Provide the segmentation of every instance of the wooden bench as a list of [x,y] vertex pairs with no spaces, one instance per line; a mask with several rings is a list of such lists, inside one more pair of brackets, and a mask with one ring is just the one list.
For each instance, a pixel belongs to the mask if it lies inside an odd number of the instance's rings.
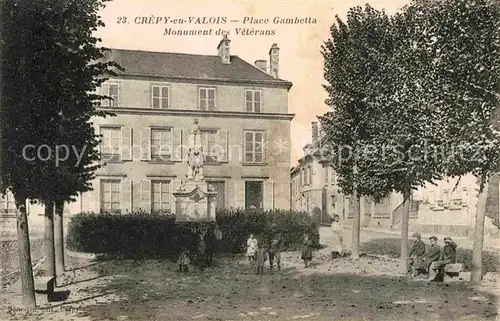
[[47,301],[50,303],[54,295],[55,287],[55,277],[53,276],[36,276],[34,282],[35,280],[35,291],[36,293],[45,294],[47,295]]

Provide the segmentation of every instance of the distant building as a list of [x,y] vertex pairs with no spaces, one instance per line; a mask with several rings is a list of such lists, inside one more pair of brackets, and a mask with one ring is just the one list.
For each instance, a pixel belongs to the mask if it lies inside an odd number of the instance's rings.
[[[328,223],[333,215],[338,215],[346,225],[351,225],[353,212],[349,196],[344,195],[338,188],[336,174],[329,164],[328,151],[322,132],[319,128],[317,122],[312,122],[312,142],[304,147],[304,156],[300,158],[297,165],[291,169],[290,197],[292,209],[306,211],[323,223]],[[477,195],[478,185],[475,177],[470,175],[463,177],[457,185],[457,179],[440,181],[435,185],[430,184],[414,192],[411,196],[409,230],[425,233],[458,235],[471,235],[474,229],[477,204]],[[401,219],[403,212],[403,196],[394,192],[391,196],[377,203],[365,197],[361,197],[361,227],[381,228],[399,230],[401,226]],[[500,199],[499,194],[499,187],[500,175],[495,175],[490,179],[488,192],[487,211],[490,215],[498,217]],[[488,235],[493,234],[498,235],[498,229],[493,226],[491,219],[487,218],[485,228]]]
[[[472,235],[474,228],[478,197],[478,189],[477,178],[472,175],[468,175],[459,179],[449,179],[438,182],[434,185],[429,184],[415,193],[415,197],[422,201],[419,211],[416,226],[420,231],[424,232],[440,234],[461,235]],[[490,180],[489,184],[487,204],[486,210],[490,217],[494,216],[498,217],[499,203],[499,185],[500,175],[494,175]],[[498,229],[494,227],[491,220],[487,216],[485,226],[486,232],[488,235],[492,233],[498,235]]]
[[[291,169],[291,183],[290,187],[291,203],[291,209],[307,211],[322,223],[328,224],[334,215],[338,215],[345,224],[351,224],[353,213],[351,197],[343,194],[337,184],[337,176],[330,163],[328,146],[325,145],[324,135],[317,122],[312,122],[312,142],[304,147],[304,156],[300,158],[297,165]],[[361,225],[365,227],[374,227],[389,228],[399,226],[402,208],[402,196],[394,194],[378,203],[363,196],[360,201],[361,213]],[[417,215],[418,203],[413,201],[410,219],[414,221]]]

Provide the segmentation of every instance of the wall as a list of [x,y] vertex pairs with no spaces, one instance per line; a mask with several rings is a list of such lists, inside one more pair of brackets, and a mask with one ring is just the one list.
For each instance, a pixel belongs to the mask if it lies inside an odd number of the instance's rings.
[[[437,182],[437,185],[428,185],[418,191],[418,197],[424,201],[419,212],[418,225],[420,230],[425,231],[454,235],[468,235],[472,234],[475,223],[475,216],[477,208],[477,196],[478,188],[477,179],[472,175],[466,175],[459,180],[455,179],[447,179]],[[494,175],[490,180],[489,185],[487,205],[487,211],[490,216],[498,216],[499,200],[499,175]],[[491,220],[487,217],[485,225],[486,233],[494,233],[499,230],[491,224]]]
[[[238,181],[245,180],[268,180],[274,182],[274,208],[289,208],[289,168],[290,124],[289,120],[276,120],[262,117],[259,121],[241,117],[220,118],[211,116],[205,116],[201,112],[198,116],[200,128],[214,128],[228,130],[228,158],[227,162],[215,164],[206,164],[204,168],[205,176],[213,180],[226,180],[226,207],[237,207],[234,201],[237,197],[235,187]],[[121,162],[116,164],[110,163],[96,172],[97,177],[125,177],[133,182],[139,182],[150,177],[168,177],[173,180],[184,180],[187,171],[186,158],[187,158],[188,132],[193,125],[193,117],[180,114],[165,116],[142,114],[125,114],[121,113],[114,117],[98,118],[93,122],[97,128],[108,125],[118,125],[127,130],[131,129],[132,155],[132,161]],[[141,130],[153,125],[171,127],[182,130],[182,157],[179,161],[166,163],[155,163],[151,161],[141,160],[141,150],[145,148],[141,144]],[[243,134],[245,129],[260,130],[264,131],[268,147],[265,152],[265,162],[260,164],[242,164],[243,157],[244,139]],[[96,187],[96,191],[85,193],[83,200],[83,209],[88,210],[99,211],[99,193]],[[137,198],[139,194],[135,186],[132,195],[134,205],[132,209],[138,209],[140,202]],[[95,180],[93,186],[98,186]]]

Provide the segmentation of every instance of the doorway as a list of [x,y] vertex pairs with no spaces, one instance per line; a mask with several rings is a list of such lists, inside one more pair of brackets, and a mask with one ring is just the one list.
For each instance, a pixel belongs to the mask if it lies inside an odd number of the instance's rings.
[[225,203],[225,182],[223,181],[212,181],[209,183],[214,189],[214,190],[217,194],[215,198],[216,198],[216,210],[218,211],[226,208]]

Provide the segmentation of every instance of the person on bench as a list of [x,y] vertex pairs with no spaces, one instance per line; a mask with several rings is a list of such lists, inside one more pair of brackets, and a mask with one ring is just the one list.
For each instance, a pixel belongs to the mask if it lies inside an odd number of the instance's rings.
[[443,250],[441,260],[434,263],[433,270],[437,271],[436,277],[430,282],[444,282],[444,269],[447,264],[452,264],[456,263],[456,250],[457,244],[452,241],[451,237],[445,237],[444,240],[445,244]]
[[427,275],[426,279],[427,278],[429,277],[429,273],[430,267],[433,262],[439,261],[439,260],[441,256],[441,250],[436,236],[430,236],[429,241],[430,245],[426,252],[425,260],[424,261],[422,265],[422,272],[426,273]]
[[408,274],[415,278],[418,274],[418,272],[421,268],[425,253],[425,245],[421,238],[421,234],[415,231],[412,235],[414,241],[410,249],[407,270]]

